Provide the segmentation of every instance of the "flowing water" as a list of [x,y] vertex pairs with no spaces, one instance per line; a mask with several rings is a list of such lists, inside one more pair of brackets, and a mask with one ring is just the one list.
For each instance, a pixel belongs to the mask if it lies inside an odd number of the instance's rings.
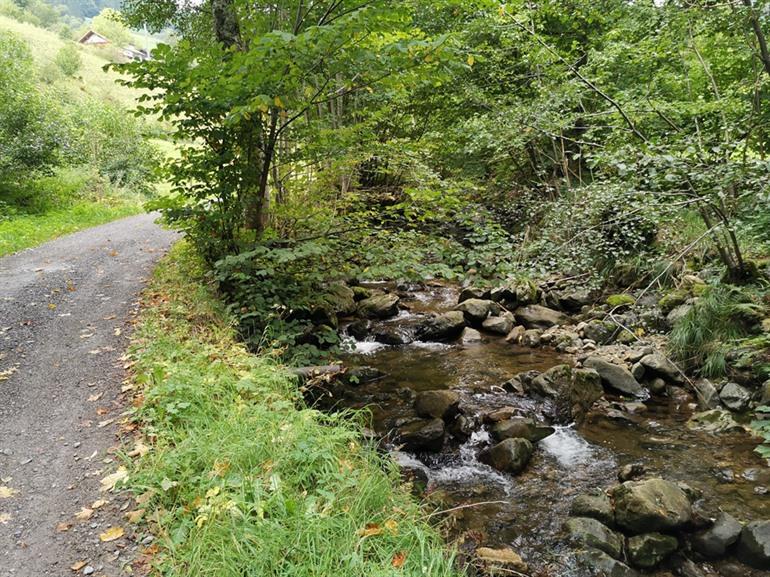
[[[579,576],[561,531],[573,498],[584,491],[616,485],[619,466],[641,461],[651,473],[689,484],[703,491],[706,501],[745,521],[770,518],[770,497],[762,493],[770,483],[770,471],[753,451],[756,442],[744,434],[714,436],[689,430],[686,423],[693,410],[692,399],[682,395],[647,400],[645,410],[637,414],[592,415],[580,426],[556,426],[556,432],[537,444],[535,455],[523,473],[516,476],[501,473],[478,461],[477,453],[491,442],[488,431],[482,426],[463,443],[449,439],[441,452],[410,455],[412,465],[422,467],[429,477],[427,496],[452,512],[445,515],[455,537],[470,532],[486,546],[509,546],[521,554],[537,574],[562,577]],[[550,350],[515,347],[500,338],[486,336],[483,342],[468,344],[415,343],[401,346],[386,346],[375,342],[350,340],[345,364],[373,366],[386,374],[381,380],[355,387],[344,397],[346,406],[371,410],[374,430],[385,439],[405,417],[413,416],[413,391],[451,389],[461,393],[464,414],[477,415],[508,406],[527,416],[542,417],[549,409],[543,403],[503,390],[500,385],[518,372],[543,369],[573,361]],[[451,309],[458,301],[455,288],[438,285],[408,295],[407,309],[383,324],[395,324],[408,330],[427,314]]]

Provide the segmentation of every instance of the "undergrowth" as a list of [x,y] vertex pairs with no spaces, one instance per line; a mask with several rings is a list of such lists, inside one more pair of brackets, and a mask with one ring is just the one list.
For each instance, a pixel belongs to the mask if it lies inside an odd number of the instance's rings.
[[362,439],[359,420],[349,415],[329,416],[305,407],[293,378],[270,358],[252,355],[236,341],[233,321],[203,282],[203,267],[184,241],[160,264],[145,296],[145,308],[132,345],[136,382],[144,390],[134,416],[153,448],[133,465],[128,482],[145,509],[145,517],[161,546],[155,557],[158,574],[180,576],[325,576],[417,575],[440,576],[453,574],[451,555],[445,551],[439,533],[426,522],[422,512],[399,481],[396,469]]
[[669,348],[675,358],[684,363],[687,368],[696,371],[704,377],[720,377],[726,374],[728,365],[727,358],[730,351],[735,348],[738,341],[752,334],[761,319],[759,313],[764,307],[753,300],[748,290],[729,285],[715,285],[709,287],[688,312],[675,324],[669,339]]

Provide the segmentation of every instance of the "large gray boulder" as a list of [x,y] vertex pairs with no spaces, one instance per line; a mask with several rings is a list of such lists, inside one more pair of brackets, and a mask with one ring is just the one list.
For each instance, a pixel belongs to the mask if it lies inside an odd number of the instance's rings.
[[683,378],[681,373],[673,363],[661,353],[657,352],[644,356],[640,361],[641,365],[644,366],[646,375],[659,376],[670,382],[682,382]]
[[343,283],[333,283],[328,288],[322,300],[337,314],[341,316],[349,316],[355,313],[357,308],[354,291],[349,287]]
[[423,324],[419,326],[416,332],[417,339],[423,341],[445,341],[454,339],[461,335],[465,326],[465,318],[463,312],[459,311],[450,311],[427,319]]
[[618,326],[614,323],[597,319],[593,319],[586,323],[582,330],[585,338],[593,341],[598,344],[602,345],[611,343],[615,334],[618,330]]
[[533,446],[531,442],[525,439],[519,438],[509,438],[483,451],[479,455],[479,460],[501,471],[515,474],[520,472],[525,468],[532,456],[533,452]]
[[578,563],[583,567],[588,570],[590,575],[605,577],[638,577],[639,573],[631,568],[600,550],[590,548],[578,552],[577,557]]
[[699,379],[692,382],[695,391],[698,404],[700,410],[708,410],[717,408],[720,404],[719,392],[712,382],[707,379]]
[[617,365],[597,356],[591,356],[583,362],[584,367],[595,370],[600,376],[602,380],[605,384],[618,391],[625,394],[640,397],[645,396],[645,392],[642,386],[624,366]]
[[393,346],[410,344],[412,339],[408,332],[402,328],[397,326],[388,325],[381,327],[374,331],[374,338],[377,342]]
[[749,407],[751,400],[751,392],[742,386],[732,382],[725,384],[719,394],[722,403],[729,409],[733,411],[740,412],[746,411]]
[[614,525],[614,513],[612,504],[607,494],[600,489],[595,489],[588,493],[579,495],[572,501],[570,508],[570,515],[577,517],[586,517],[595,519],[610,527]]
[[615,505],[615,519],[618,526],[634,534],[675,530],[689,522],[692,517],[691,503],[683,490],[675,483],[658,478],[639,481],[629,481],[615,487],[610,492]]
[[465,316],[466,320],[471,324],[478,325],[482,323],[490,314],[499,312],[500,308],[498,304],[490,300],[471,298],[464,301],[457,305],[454,310],[462,312]]
[[486,331],[500,335],[508,335],[514,327],[514,321],[513,316],[509,313],[505,313],[500,316],[492,316],[483,321],[482,328]]
[[437,418],[446,420],[453,417],[457,414],[459,406],[460,398],[459,394],[454,391],[448,390],[435,390],[431,391],[424,391],[417,394],[415,402],[415,409],[418,416],[426,418]]
[[628,539],[628,557],[632,564],[643,569],[652,569],[658,565],[678,549],[678,540],[673,536],[661,534],[656,532],[635,536]]
[[598,549],[617,559],[621,557],[623,546],[623,538],[600,522],[596,519],[584,517],[572,517],[566,521],[565,528],[568,534],[576,541],[586,546]]
[[357,314],[364,318],[376,318],[380,319],[392,317],[398,314],[398,309],[399,297],[394,294],[383,294],[370,297],[359,302],[358,305]]
[[753,567],[766,570],[770,569],[770,520],[758,521],[750,523],[743,528],[738,544],[737,553],[738,558],[743,562]]
[[533,419],[527,418],[519,417],[495,423],[492,429],[492,434],[499,442],[511,438],[521,438],[526,439],[532,443],[535,443],[553,434],[555,430],[553,427],[538,424]]
[[546,329],[558,325],[565,325],[569,323],[569,317],[558,311],[538,305],[528,305],[517,309],[514,313],[517,321],[529,329]]
[[429,420],[417,420],[402,426],[397,429],[396,436],[399,442],[404,445],[404,449],[410,452],[428,451],[433,452],[440,451],[443,446],[445,427],[443,420],[436,418]]
[[695,535],[692,540],[692,548],[706,557],[714,558],[723,557],[726,553],[728,548],[737,542],[742,532],[742,525],[733,517],[727,513],[721,512],[716,518],[714,523],[710,528]]

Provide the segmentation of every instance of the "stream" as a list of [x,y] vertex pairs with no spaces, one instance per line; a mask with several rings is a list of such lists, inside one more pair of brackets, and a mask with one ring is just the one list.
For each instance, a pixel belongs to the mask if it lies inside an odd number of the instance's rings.
[[[529,565],[533,576],[583,577],[589,574],[576,566],[562,529],[574,497],[589,490],[617,484],[618,469],[628,463],[643,463],[648,472],[701,489],[706,502],[745,521],[770,518],[770,498],[765,494],[770,483],[770,471],[753,451],[756,442],[743,433],[715,436],[688,429],[686,422],[696,408],[691,397],[680,388],[674,396],[656,396],[628,411],[592,412],[581,425],[557,425],[553,434],[536,444],[534,456],[524,471],[516,476],[502,473],[478,461],[478,452],[490,443],[488,425],[479,424],[464,442],[448,435],[441,452],[400,454],[400,460],[422,470],[428,478],[426,497],[444,509],[457,509],[443,516],[453,538],[470,535],[487,547],[512,547]],[[413,415],[414,392],[449,388],[461,394],[461,408],[465,415],[479,416],[501,408],[540,419],[547,414],[543,402],[503,390],[500,385],[519,372],[533,370],[543,371],[558,364],[573,364],[572,358],[547,349],[531,349],[508,344],[504,338],[484,334],[483,341],[464,344],[421,343],[393,346],[348,337],[344,361],[347,366],[370,366],[385,373],[379,380],[350,388],[341,403],[348,408],[366,408],[371,412],[373,429],[390,449],[399,449],[388,442],[394,428]],[[458,302],[458,289],[438,283],[399,292],[405,306],[396,317],[376,323],[408,332],[427,314],[451,310]],[[743,573],[730,572],[729,562],[713,565],[716,575],[765,575],[739,565]],[[607,400],[621,404],[625,400],[607,395]],[[655,575],[672,575],[660,569]]]

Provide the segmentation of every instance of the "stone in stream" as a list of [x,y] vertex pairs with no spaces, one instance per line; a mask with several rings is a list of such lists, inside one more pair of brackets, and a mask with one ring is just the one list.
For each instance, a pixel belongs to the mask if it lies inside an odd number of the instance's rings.
[[593,575],[605,577],[638,577],[639,573],[621,562],[613,558],[604,552],[597,549],[586,549],[577,553],[578,562]]
[[506,342],[516,344],[520,344],[527,329],[521,325],[517,325],[511,330],[506,337]]
[[463,312],[466,319],[470,324],[479,325],[492,314],[499,314],[500,308],[498,304],[490,300],[486,300],[471,298],[460,303],[453,310]]
[[365,340],[369,335],[371,331],[372,327],[371,321],[362,319],[354,322],[347,326],[347,333],[354,338],[360,341]]
[[460,397],[458,393],[450,390],[435,390],[431,391],[424,391],[417,394],[415,402],[415,410],[418,416],[425,418],[435,418],[448,420],[454,417],[458,412]]
[[692,382],[693,387],[695,391],[698,404],[700,410],[716,409],[720,405],[719,392],[712,382],[707,379],[699,379]]
[[644,396],[645,392],[642,386],[624,366],[617,365],[597,356],[590,356],[583,363],[584,367],[595,370],[600,376],[603,382],[612,388],[625,394],[640,397]]
[[636,566],[645,569],[652,569],[658,565],[676,551],[679,545],[676,537],[655,532],[631,537],[628,540],[628,545],[627,549],[630,562]]
[[463,344],[472,344],[479,343],[483,341],[483,337],[481,333],[475,329],[468,327],[466,327],[462,332],[460,339]]
[[583,334],[586,339],[592,340],[596,343],[601,345],[610,344],[612,341],[618,328],[614,323],[607,321],[603,321],[595,318],[594,320],[588,321],[582,329]]
[[519,417],[499,422],[494,425],[492,429],[493,436],[499,441],[512,438],[521,438],[526,439],[532,443],[535,443],[549,436],[556,431],[553,427],[538,424],[532,419]]
[[429,476],[426,467],[420,461],[408,454],[400,451],[392,451],[390,455],[394,462],[398,465],[401,477],[404,482],[412,483],[414,489],[416,494],[422,494],[429,481]]
[[507,439],[489,448],[483,450],[479,455],[479,460],[501,471],[515,474],[520,472],[525,468],[532,456],[533,452],[533,446],[531,442],[525,439],[517,438]]
[[441,450],[443,446],[445,427],[443,420],[437,418],[428,420],[417,420],[402,426],[397,429],[396,434],[397,440],[403,445],[405,450],[411,452],[427,451],[432,452],[437,452]]
[[568,534],[580,544],[600,550],[617,559],[621,557],[623,546],[623,538],[617,533],[613,531],[597,520],[592,518],[584,517],[572,517],[566,521],[565,528]]
[[461,414],[457,414],[448,424],[449,432],[456,438],[465,441],[479,428],[480,424],[477,418]]
[[522,336],[520,344],[524,346],[534,348],[539,346],[541,342],[541,338],[542,332],[540,329],[527,329]]
[[357,306],[355,299],[355,294],[353,290],[342,282],[331,284],[326,290],[326,294],[323,295],[322,300],[334,313],[343,316],[351,316],[356,312]]
[[630,463],[622,466],[618,473],[618,477],[619,481],[624,482],[639,478],[643,476],[647,473],[647,470],[643,463]]
[[683,377],[681,371],[667,358],[662,354],[658,352],[653,353],[645,356],[639,361],[645,368],[645,373],[661,377],[670,382],[679,383],[683,381]]
[[539,305],[529,305],[516,309],[515,316],[517,321],[529,329],[546,329],[556,325],[565,325],[569,323],[569,317],[558,311]]
[[688,523],[692,517],[692,511],[691,504],[686,494],[677,484],[658,478],[639,481],[629,481],[612,488],[610,493],[615,505],[615,519],[618,526],[632,533],[637,534],[652,532],[675,530]]
[[514,327],[514,319],[512,313],[506,312],[499,316],[492,316],[483,321],[482,328],[487,331],[495,334],[504,335],[508,335]]
[[450,312],[439,314],[428,319],[424,323],[418,327],[416,334],[417,339],[421,341],[441,341],[452,340],[456,338],[462,333],[465,326],[465,318],[463,312],[459,311],[450,311]]
[[737,553],[738,559],[747,564],[758,569],[770,570],[770,520],[756,521],[748,524],[742,530],[738,544]]
[[713,434],[728,433],[745,430],[744,426],[736,422],[729,412],[719,408],[694,414],[688,421],[687,426],[692,429],[705,431]]
[[458,299],[458,303],[461,303],[470,299],[488,300],[490,295],[490,290],[474,287],[466,287],[461,291]]
[[371,290],[364,287],[358,286],[351,287],[354,294],[354,300],[357,302],[370,298],[374,294]]
[[706,557],[715,558],[721,557],[725,555],[728,548],[737,542],[741,534],[742,526],[736,519],[727,513],[721,512],[716,518],[713,524],[710,528],[695,535],[692,539],[692,548]]
[[393,346],[410,344],[412,340],[411,336],[406,331],[399,327],[393,326],[383,326],[374,331],[374,337],[375,341],[388,345],[395,345]]
[[394,294],[383,294],[370,297],[359,302],[358,307],[357,314],[364,318],[376,318],[380,319],[392,317],[398,314],[398,309],[399,297]]
[[738,412],[742,412],[748,409],[751,401],[751,393],[743,387],[733,382],[728,382],[720,391],[719,396],[723,404],[732,411]]
[[528,566],[516,552],[509,548],[495,549],[484,547],[476,549],[475,556],[483,567],[483,574],[488,576],[509,575],[528,571]]
[[606,493],[600,489],[594,489],[591,492],[579,495],[572,501],[570,508],[570,515],[576,517],[585,517],[595,519],[600,522],[609,527],[614,526],[614,513],[611,501]]

